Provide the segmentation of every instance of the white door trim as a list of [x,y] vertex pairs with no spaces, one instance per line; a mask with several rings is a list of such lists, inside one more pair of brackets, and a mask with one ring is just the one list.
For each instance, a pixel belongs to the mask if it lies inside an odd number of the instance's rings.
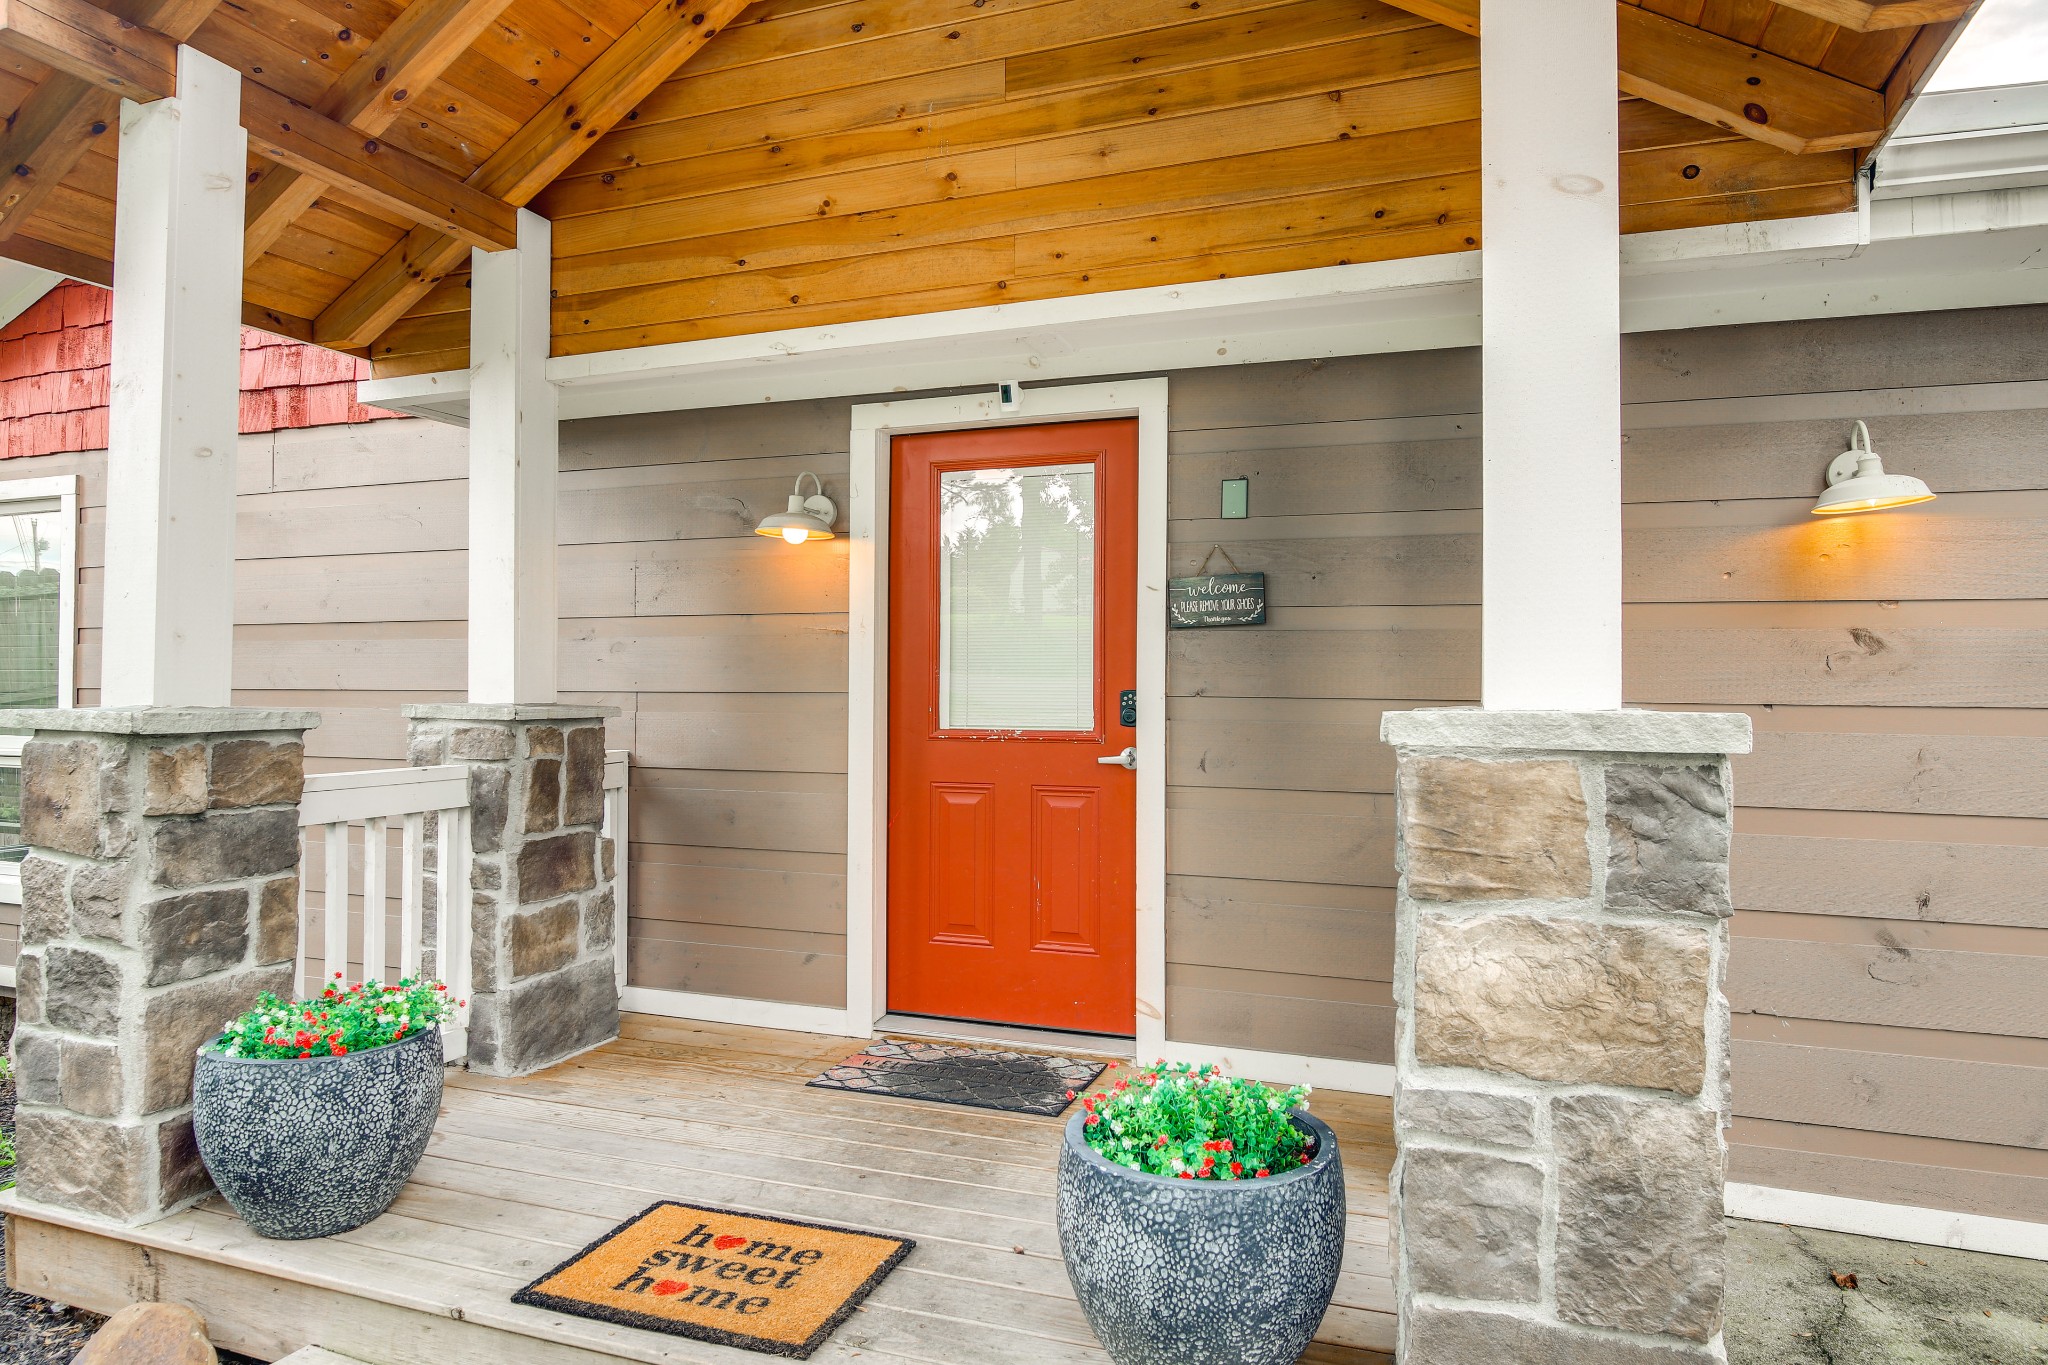
[[888,567],[891,437],[902,434],[1136,416],[1139,458],[1137,636],[1138,752],[1136,830],[1136,1046],[1140,1056],[1164,1051],[1165,937],[1165,750],[1168,380],[1161,378],[1021,390],[1015,409],[1004,411],[995,391],[952,397],[856,405],[852,408],[848,509],[850,530],[847,950],[847,1020],[865,1034],[887,1009]]

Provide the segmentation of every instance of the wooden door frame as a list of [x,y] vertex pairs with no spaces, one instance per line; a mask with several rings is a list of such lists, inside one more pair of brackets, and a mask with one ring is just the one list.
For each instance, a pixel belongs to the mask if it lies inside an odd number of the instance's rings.
[[853,406],[848,486],[849,558],[847,931],[847,1019],[856,1032],[868,1032],[887,1009],[888,802],[889,518],[893,436],[906,434],[1132,417],[1138,422],[1137,738],[1136,851],[1136,1045],[1139,1053],[1158,1053],[1165,1046],[1165,762],[1168,380],[1161,378],[1020,390],[1015,408],[1005,411],[994,392]]

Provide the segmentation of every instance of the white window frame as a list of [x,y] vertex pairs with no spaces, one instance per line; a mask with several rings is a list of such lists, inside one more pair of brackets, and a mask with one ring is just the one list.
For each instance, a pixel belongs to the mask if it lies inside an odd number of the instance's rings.
[[[56,502],[56,537],[64,570],[60,580],[58,630],[61,647],[58,652],[57,707],[67,710],[75,705],[76,593],[80,570],[77,561],[78,475],[68,474],[0,482],[0,514],[18,504]],[[21,904],[21,893],[17,863],[0,862],[0,904]],[[19,768],[24,737],[0,735],[0,767]],[[0,985],[12,985],[13,969],[0,967]]]

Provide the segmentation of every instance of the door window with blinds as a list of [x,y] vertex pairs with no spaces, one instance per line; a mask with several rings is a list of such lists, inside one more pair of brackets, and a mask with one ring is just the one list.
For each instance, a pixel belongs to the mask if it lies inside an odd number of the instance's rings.
[[[66,707],[72,703],[71,657],[76,506],[74,477],[0,482],[0,709]],[[26,732],[0,730],[0,900],[19,900],[14,868],[27,853],[20,837],[20,754]]]
[[1092,462],[943,471],[939,474],[939,725],[944,730],[1089,731],[1096,727],[1096,470]]

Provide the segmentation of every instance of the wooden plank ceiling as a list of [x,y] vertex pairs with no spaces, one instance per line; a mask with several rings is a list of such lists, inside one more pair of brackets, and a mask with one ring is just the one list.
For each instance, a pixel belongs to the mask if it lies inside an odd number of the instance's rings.
[[[1106,290],[1467,249],[1478,242],[1478,0],[691,0],[167,0],[103,0],[119,17],[193,44],[239,69],[275,124],[282,95],[404,160],[554,220],[555,352],[566,354]],[[1623,226],[1638,231],[1838,211],[1852,204],[1854,171],[1972,5],[1956,0],[1619,0]],[[356,184],[322,181],[324,147],[273,146],[277,129],[245,116],[253,130],[245,296],[254,321],[371,357],[386,375],[466,365],[468,242],[366,173]],[[12,112],[0,139],[0,163],[17,169],[0,196],[0,253],[94,279],[112,255],[115,95],[20,53],[40,50],[0,31],[0,98]]]

